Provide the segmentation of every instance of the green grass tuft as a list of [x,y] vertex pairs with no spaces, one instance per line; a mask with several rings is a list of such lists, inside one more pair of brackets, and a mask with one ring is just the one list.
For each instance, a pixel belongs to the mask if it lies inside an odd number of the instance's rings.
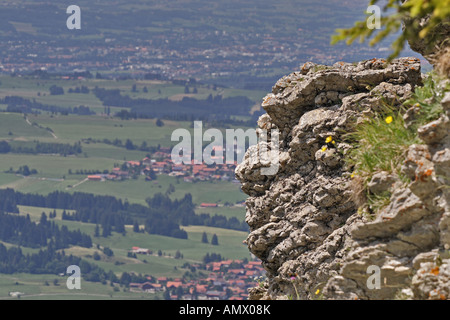
[[[354,147],[349,153],[347,157],[347,163],[355,169],[353,173],[365,178],[366,181],[372,177],[374,173],[381,171],[386,171],[392,173],[396,173],[403,158],[404,153],[409,146],[415,143],[419,143],[417,135],[411,130],[405,128],[403,118],[400,112],[394,113],[388,114],[378,114],[372,119],[368,119],[356,127],[355,131],[347,135],[349,141],[351,141]],[[388,123],[385,120],[392,116],[392,122]]]
[[446,85],[439,79],[437,75],[431,72],[424,81],[424,85],[421,87],[417,87],[412,97],[404,103],[405,106],[410,107],[416,106],[419,110],[417,118],[412,127],[415,132],[417,128],[429,122],[437,119],[443,112],[443,108],[440,101],[443,99],[445,92],[450,90],[450,85],[447,81]]
[[[353,168],[352,178],[355,182],[351,184],[354,189],[354,193],[358,195],[356,203],[360,206],[360,212],[367,213],[372,214],[378,212],[389,204],[391,192],[375,195],[368,192],[367,185],[374,174],[382,170],[398,177],[399,181],[409,182],[401,173],[400,169],[405,157],[406,152],[411,145],[423,143],[418,136],[417,129],[423,125],[438,118],[444,112],[440,103],[445,91],[449,90],[447,83],[445,88],[434,73],[430,73],[424,83],[423,87],[417,87],[412,97],[397,109],[384,102],[384,109],[356,126],[354,131],[346,135],[346,141],[354,147],[347,154],[345,158],[348,168]],[[406,111],[413,107],[417,109],[413,123],[406,126],[403,116]]]

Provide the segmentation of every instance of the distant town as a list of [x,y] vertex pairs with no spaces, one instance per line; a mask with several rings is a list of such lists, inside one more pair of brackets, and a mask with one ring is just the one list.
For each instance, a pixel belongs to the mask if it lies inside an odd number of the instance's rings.
[[[188,267],[192,270],[196,270],[206,273],[208,277],[197,279],[173,278],[165,277],[154,277],[150,276],[146,277],[147,281],[140,283],[129,283],[129,290],[132,292],[159,293],[163,292],[166,300],[246,300],[248,296],[248,289],[256,286],[264,279],[265,271],[261,265],[261,261],[252,261],[227,259],[226,260],[210,262],[205,264],[190,264]],[[149,249],[134,247],[130,251],[131,254],[136,254],[147,255],[156,254]]]
[[[0,35],[1,43],[0,73],[28,73],[37,70],[52,72],[85,71],[104,72],[115,77],[153,75],[154,79],[208,79],[212,81],[223,78],[236,79],[236,75],[258,78],[276,77],[308,61],[326,64],[341,60],[352,61],[386,54],[389,48],[383,46],[371,47],[354,45],[351,50],[343,50],[342,45],[330,46],[330,37],[336,27],[342,27],[343,23],[337,12],[346,15],[362,14],[363,5],[352,2],[351,6],[341,1],[331,1],[322,8],[315,6],[315,12],[306,12],[312,3],[293,3],[280,7],[284,14],[283,24],[270,13],[276,9],[274,5],[262,4],[258,2],[239,4],[231,17],[226,3],[216,3],[205,6],[197,6],[195,10],[183,11],[182,16],[176,23],[168,23],[174,10],[168,9],[174,4],[146,4],[148,10],[137,11],[125,10],[120,6],[122,11],[114,11],[112,18],[121,20],[121,27],[106,23],[101,13],[104,8],[100,3],[91,4],[88,12],[80,3],[83,14],[94,10],[99,11],[94,20],[82,20],[90,26],[88,31],[83,27],[78,31],[67,32],[65,24],[61,24],[67,17],[62,7],[53,6],[38,13],[35,21],[29,23],[12,21],[5,21]],[[249,7],[268,18],[263,20],[252,18],[247,20]],[[55,23],[54,28],[49,29],[40,19]],[[233,20],[233,26],[222,26],[230,23],[229,19]],[[142,26],[134,25],[140,18]],[[67,40],[67,34],[73,36],[72,41]],[[5,5],[3,10],[15,10]],[[247,86],[259,86],[254,81]],[[23,41],[19,35],[28,39]]]
[[[217,46],[212,49],[193,48],[187,51],[169,48],[165,45],[156,47],[151,40],[145,45],[139,46],[131,45],[127,46],[118,44],[114,38],[107,38],[104,45],[93,46],[88,48],[75,46],[71,47],[58,47],[49,49],[39,43],[19,44],[10,45],[6,54],[0,61],[0,72],[8,74],[32,72],[36,70],[43,70],[51,72],[71,71],[82,72],[89,70],[116,72],[129,71],[136,75],[153,74],[153,79],[176,79],[205,78],[205,74],[211,78],[228,77],[245,69],[262,70],[258,73],[263,74],[265,69],[278,68],[286,69],[286,66],[297,67],[301,62],[314,61],[324,63],[330,63],[347,58],[339,48],[311,48],[313,40],[304,40],[301,44],[293,45],[288,39],[278,38],[268,35],[257,34],[237,35],[229,35],[225,32],[205,35],[225,40],[221,43],[240,43],[232,46]],[[82,60],[77,52],[88,50],[87,55],[97,58],[91,61]],[[198,41],[205,36],[199,33],[190,36],[192,42]],[[169,43],[178,41],[175,34],[164,39]],[[367,54],[367,49],[362,48],[352,54]],[[380,48],[379,51],[387,51],[387,48]]]
[[[86,179],[89,181],[95,181],[99,182],[108,180],[111,181],[120,181],[131,178],[138,175],[145,176],[145,181],[156,181],[159,174],[165,174],[172,177],[182,178],[184,182],[192,183],[199,181],[230,181],[239,183],[235,178],[235,170],[237,163],[236,161],[232,164],[225,163],[208,165],[204,164],[195,164],[194,160],[189,164],[174,164],[171,158],[171,149],[167,148],[161,147],[157,152],[140,160],[132,160],[124,162],[122,166],[113,168],[111,171],[87,175]],[[201,206],[206,207],[211,207],[218,206],[215,204],[203,203]]]

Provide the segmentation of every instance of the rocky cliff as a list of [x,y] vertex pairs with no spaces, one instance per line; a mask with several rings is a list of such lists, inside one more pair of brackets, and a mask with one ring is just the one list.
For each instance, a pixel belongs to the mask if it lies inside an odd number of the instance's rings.
[[[390,197],[388,203],[372,216],[361,214],[361,203],[357,200],[351,166],[346,162],[346,155],[355,147],[345,137],[361,122],[381,112],[386,104],[398,110],[424,80],[419,60],[414,58],[399,58],[388,64],[384,59],[374,59],[352,64],[342,62],[329,66],[306,63],[297,71],[280,79],[263,101],[262,106],[266,112],[258,121],[259,133],[269,132],[268,142],[262,141],[249,149],[243,161],[236,169],[236,175],[242,184],[242,190],[248,194],[246,220],[251,229],[246,242],[250,251],[262,260],[268,279],[250,291],[249,299],[392,299],[397,298],[450,299],[450,211],[449,207],[450,147],[449,134],[450,92],[440,99],[444,112],[436,119],[419,127],[416,133],[421,141],[408,147],[400,169],[402,178],[382,171],[374,173],[366,187],[373,194],[389,191]],[[279,133],[279,169],[275,175],[264,175],[260,169],[268,164],[259,162],[257,151],[270,143],[270,131],[276,129]],[[381,283],[376,287],[370,285],[371,270],[378,270]],[[404,113],[405,125],[413,121],[418,105]]]

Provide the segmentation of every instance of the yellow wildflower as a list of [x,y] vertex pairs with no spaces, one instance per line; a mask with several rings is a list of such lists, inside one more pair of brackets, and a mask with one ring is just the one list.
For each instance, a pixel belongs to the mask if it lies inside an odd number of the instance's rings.
[[392,116],[387,116],[389,117],[386,117],[385,121],[388,125],[389,124],[393,121],[393,117]]
[[333,139],[332,144],[336,144],[336,143]]
[[328,136],[325,141],[327,143],[329,143],[333,140],[332,136]]
[[315,293],[317,296],[320,292],[320,289],[317,289]]
[[324,145],[321,149],[322,152],[325,152],[327,149],[326,145],[325,147]]

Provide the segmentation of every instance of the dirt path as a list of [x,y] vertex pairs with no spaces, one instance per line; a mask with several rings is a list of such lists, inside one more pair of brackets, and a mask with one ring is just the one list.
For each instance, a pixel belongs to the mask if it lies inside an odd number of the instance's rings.
[[[53,137],[54,139],[58,139],[58,138],[52,131],[48,130],[47,130]],[[28,124],[31,126],[33,126],[33,125],[26,116],[25,120],[27,123]]]
[[[72,190],[73,189],[85,182],[88,181],[88,178],[85,178],[85,179],[72,186]],[[66,188],[66,190],[68,189],[70,188]]]
[[54,139],[58,139],[58,138],[53,132],[49,131],[51,135],[52,135]]

